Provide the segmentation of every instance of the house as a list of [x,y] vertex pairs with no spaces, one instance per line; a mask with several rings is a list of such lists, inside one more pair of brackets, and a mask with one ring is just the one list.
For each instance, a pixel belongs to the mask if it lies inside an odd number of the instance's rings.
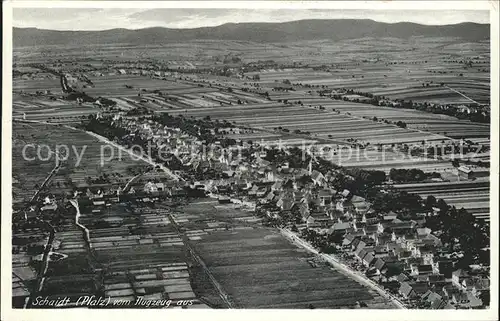
[[377,246],[381,246],[385,245],[390,242],[392,242],[392,240],[391,235],[385,234],[377,234],[375,237],[376,244]]
[[458,289],[458,288],[451,284],[447,284],[442,287],[442,291],[445,296],[448,300],[451,300],[453,296],[454,295],[462,291]]
[[363,265],[365,265],[367,267],[371,266],[376,260],[374,254],[370,252],[371,253],[367,253],[362,260]]
[[420,297],[422,297],[429,289],[430,288],[428,283],[426,282],[414,282],[413,284],[412,282],[412,287],[416,294]]
[[419,238],[415,243],[425,244],[432,245],[437,248],[442,247],[442,243],[440,239],[434,235],[433,234],[429,234],[423,238]]
[[346,200],[344,199],[336,203],[336,209],[339,211],[343,212],[347,218],[353,218],[357,214],[356,209],[356,208],[353,203],[349,200]]
[[466,291],[468,292],[465,292],[467,298],[467,302],[465,303],[460,303],[460,306],[463,308],[468,308],[472,309],[481,307],[483,304],[482,300],[471,292],[470,291]]
[[256,193],[256,196],[260,198],[263,198],[266,194],[268,190],[266,187],[259,187]]
[[321,222],[323,227],[331,226],[334,222],[330,220],[330,218],[325,210],[321,208],[317,208],[313,210],[310,210],[310,216],[314,217],[316,221],[317,222]]
[[51,211],[55,211],[58,207],[56,203],[55,202],[53,203],[46,204],[39,209],[43,212]]
[[368,212],[370,205],[364,198],[356,195],[354,195],[351,199],[350,201],[352,205],[354,211],[359,214],[365,214]]
[[410,251],[405,250],[398,252],[396,255],[398,259],[398,260],[405,261],[412,257],[412,252]]
[[403,273],[399,273],[401,274],[397,275],[396,280],[400,283],[410,280],[408,276],[405,274]]
[[435,310],[443,309],[447,309],[447,301],[442,298],[435,298],[430,304],[430,309]]
[[229,194],[230,192],[230,186],[228,185],[220,185],[216,186],[216,192],[220,194]]
[[446,301],[442,298],[442,296],[435,292],[430,290],[428,290],[421,298],[422,301],[427,303],[429,308],[434,309],[442,309],[446,305]]
[[464,280],[465,279],[469,278],[469,274],[467,271],[460,269],[457,270],[452,272],[452,283],[456,286],[460,288],[462,288],[462,283]]
[[326,180],[323,174],[320,172],[316,170],[313,170],[311,174],[311,178],[315,185],[319,186],[323,186],[326,182]]
[[256,196],[257,194],[257,190],[258,192],[259,188],[257,185],[253,185],[251,189],[248,190],[248,195],[251,196]]
[[282,211],[290,211],[295,204],[293,200],[292,199],[287,197],[283,197],[278,200],[276,204]]
[[321,189],[318,194],[318,199],[319,197],[322,206],[324,206],[330,204],[332,200],[333,194],[332,190],[326,189]]
[[467,293],[459,291],[452,294],[450,301],[454,303],[455,305],[460,306],[466,306],[469,302],[469,298],[467,294]]
[[478,295],[483,291],[489,291],[490,287],[490,280],[485,278],[477,277],[479,278],[474,278],[474,282],[471,289],[470,289],[473,294],[477,296]]
[[293,193],[293,197],[295,202],[301,202],[304,196],[304,192],[300,191],[294,191]]
[[374,267],[377,269],[378,273],[383,274],[387,271],[386,263],[384,259],[382,258],[378,258],[375,260]]
[[374,224],[376,225],[368,225],[366,226],[362,229],[365,235],[370,237],[374,239],[376,239],[378,234],[378,225]]
[[231,203],[231,198],[226,196],[219,196],[218,199],[219,204],[227,204]]
[[105,205],[105,201],[103,200],[94,200],[93,203],[94,206],[103,206]]
[[144,186],[144,192],[149,193],[151,193],[158,192],[158,188],[157,188],[156,184],[150,181],[148,181]]
[[389,251],[383,246],[375,246],[374,249],[374,256],[377,258],[381,258],[389,256]]
[[441,287],[448,283],[449,283],[446,279],[443,274],[429,274],[428,277],[428,282],[430,285],[437,286]]
[[355,251],[358,247],[361,241],[362,240],[358,237],[357,237],[351,242],[350,246],[352,251]]
[[165,184],[161,182],[159,183],[155,183],[156,189],[158,192],[162,192],[165,191]]
[[441,295],[433,291],[429,290],[427,292],[422,295],[421,299],[429,302],[429,303],[435,300],[436,299],[442,299]]
[[402,282],[399,289],[399,293],[405,298],[408,299],[412,299],[417,297],[417,295],[413,288],[413,286],[409,283],[405,281],[406,282]]
[[279,191],[281,190],[283,185],[283,181],[277,181],[271,186],[271,190],[274,191]]
[[276,200],[276,196],[273,192],[269,192],[266,196],[265,198],[265,202],[272,202]]
[[87,196],[90,200],[95,199],[103,198],[104,194],[102,190],[97,190],[97,192],[93,192],[92,190],[88,189],[87,188],[86,194]]
[[433,273],[433,269],[432,265],[421,264],[417,266],[417,271],[419,275],[426,275],[431,274]]
[[173,187],[167,191],[167,194],[171,197],[181,197],[186,195],[187,193],[185,189],[181,187],[175,186]]
[[321,224],[315,221],[317,220],[312,216],[309,216],[306,220],[306,224],[307,228],[321,228]]
[[472,179],[473,177],[473,172],[469,167],[463,166],[461,166],[457,168],[458,176],[461,179]]
[[391,212],[387,214],[382,216],[383,221],[387,222],[391,222],[395,220],[396,218],[397,220],[397,214],[395,214],[395,213],[391,211]]
[[416,231],[417,237],[420,239],[424,238],[431,234],[431,229],[427,228],[417,228]]
[[361,261],[362,261],[364,257],[368,254],[368,251],[363,248],[359,248],[358,246],[358,249],[354,252],[356,253],[354,253],[357,258]]
[[361,236],[361,240],[359,246],[370,247],[371,247],[375,246],[375,242],[374,240],[370,238],[365,236]]
[[343,246],[347,246],[351,245],[354,240],[355,239],[358,237],[351,233],[349,233],[345,235],[344,236],[342,243]]
[[332,227],[328,230],[328,234],[332,234],[337,233],[345,234],[349,228],[350,229],[352,227],[352,223],[348,222],[340,222],[342,223],[336,222],[338,223],[334,223]]
[[308,205],[305,203],[300,203],[298,209],[298,210],[304,221],[310,216],[310,211]]
[[418,251],[418,255],[423,258],[424,262],[424,264],[427,264],[432,265],[434,262],[434,253],[435,249],[434,246],[426,244],[425,245],[419,246],[417,247]]

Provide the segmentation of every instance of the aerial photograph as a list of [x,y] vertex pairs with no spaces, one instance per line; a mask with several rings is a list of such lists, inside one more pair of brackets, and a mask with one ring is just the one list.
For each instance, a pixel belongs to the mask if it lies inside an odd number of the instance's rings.
[[489,10],[404,10],[273,8],[29,8],[13,8],[11,151],[12,309],[356,309],[483,310],[490,309],[490,191],[491,89],[490,14]]

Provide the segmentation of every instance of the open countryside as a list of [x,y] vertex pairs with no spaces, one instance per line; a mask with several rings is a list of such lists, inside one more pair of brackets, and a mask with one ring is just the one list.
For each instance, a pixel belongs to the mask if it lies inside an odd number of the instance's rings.
[[[39,308],[36,297],[70,297],[64,308],[78,307],[78,298],[89,295],[110,300],[106,308],[143,308],[450,309],[484,309],[489,307],[490,283],[490,56],[489,24],[466,23],[453,26],[424,26],[411,24],[396,32],[397,26],[369,20],[307,20],[284,23],[221,25],[192,32],[187,29],[105,31],[97,38],[86,33],[14,27],[13,100],[12,108],[13,236],[12,306],[16,308]],[[333,26],[344,31],[330,39],[324,34]],[[254,27],[268,31],[268,36],[249,35]],[[289,33],[282,30],[302,30],[305,25],[316,31]],[[47,146],[40,157],[36,151],[43,145]],[[407,35],[404,28],[416,28]],[[140,36],[153,31],[152,37]]]

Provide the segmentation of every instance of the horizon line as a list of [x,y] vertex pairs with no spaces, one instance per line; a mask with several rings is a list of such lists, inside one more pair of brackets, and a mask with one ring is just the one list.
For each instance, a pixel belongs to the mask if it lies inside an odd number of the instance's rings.
[[318,18],[313,18],[311,19],[301,19],[277,22],[264,22],[260,21],[250,22],[227,22],[212,26],[202,26],[190,28],[185,27],[181,28],[177,27],[153,26],[141,28],[122,28],[122,27],[102,29],[84,30],[55,29],[32,27],[21,27],[13,25],[12,27],[18,29],[33,29],[47,31],[72,32],[95,32],[117,30],[137,31],[140,30],[155,29],[157,28],[175,30],[190,30],[206,28],[214,28],[226,25],[260,24],[283,24],[304,21],[342,21],[340,20],[370,21],[382,24],[390,25],[403,24],[409,24],[433,27],[440,27],[461,25],[466,24],[487,25],[491,25],[491,22],[483,23],[471,21],[466,21],[448,24],[425,24],[408,21],[388,22],[383,22],[368,18],[363,19],[347,18],[324,19]]

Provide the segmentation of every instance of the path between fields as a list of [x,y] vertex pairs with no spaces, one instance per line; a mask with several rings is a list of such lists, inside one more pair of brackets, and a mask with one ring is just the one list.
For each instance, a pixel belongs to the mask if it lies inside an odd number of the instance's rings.
[[[55,229],[50,222],[40,219],[38,216],[36,219],[42,222],[43,225],[49,227],[46,229],[50,232],[47,242],[44,247],[44,251],[42,256],[41,265],[40,271],[37,277],[37,283],[34,290],[30,295],[25,303],[25,307],[31,306],[33,299],[37,293],[41,291],[44,285],[45,280],[45,276],[48,270],[49,256],[52,249],[53,243],[55,236]],[[58,171],[60,169],[61,163],[58,162],[51,171],[37,190],[30,200],[28,207],[37,199],[40,193],[43,189],[50,181]],[[59,153],[56,151],[55,153],[57,158],[59,158]]]
[[169,220],[176,230],[178,234],[181,238],[183,243],[190,253],[194,260],[198,262],[206,273],[214,286],[220,297],[229,308],[236,308],[235,304],[231,301],[229,295],[225,291],[222,286],[213,275],[200,256],[196,252],[189,242],[189,238],[184,234],[186,233],[181,232],[178,225],[175,221],[170,212],[167,216]]
[[[178,181],[183,179],[174,173],[168,168],[163,165],[156,162],[149,157],[145,157],[141,155],[136,154],[131,150],[118,144],[118,143],[113,142],[102,136],[93,132],[85,131],[88,134],[98,139],[99,140],[128,153],[132,158],[136,157],[149,164],[154,166],[158,166],[167,174],[174,179]],[[75,128],[67,125],[64,126],[76,130],[79,130]]]
[[446,85],[443,87],[445,87],[458,94],[472,102],[477,104],[480,105],[481,105],[481,104],[467,96],[459,91],[456,90]]
[[49,237],[45,246],[42,258],[42,265],[39,272],[36,285],[33,292],[30,295],[25,303],[25,307],[31,307],[33,300],[37,295],[43,288],[45,280],[45,276],[47,272],[48,268],[49,258],[50,253],[52,250],[53,243],[55,236],[55,229],[49,222],[43,221],[42,222],[47,225],[50,233]]
[[84,236],[85,242],[89,248],[90,251],[91,247],[90,233],[88,229],[89,228],[87,228],[79,222],[79,221],[81,214],[79,207],[78,201],[76,199],[72,199],[68,201],[75,207],[76,211],[75,220],[75,224],[84,232]]
[[[184,179],[173,173],[170,169],[166,167],[162,164],[157,163],[149,157],[145,157],[141,155],[136,154],[131,150],[116,143],[109,140],[103,136],[100,135],[93,132],[87,131],[68,125],[63,125],[63,127],[73,130],[84,132],[96,138],[100,141],[113,146],[114,147],[129,154],[133,159],[134,157],[154,166],[158,166],[166,173],[175,180],[179,181],[179,180],[183,181]],[[36,123],[55,126],[61,124],[56,124],[42,121],[26,120],[17,120],[15,121],[30,123]]]
[[337,260],[334,256],[322,253],[320,253],[313,247],[311,245],[300,238],[294,233],[286,229],[279,228],[279,231],[288,239],[293,243],[297,244],[312,253],[320,257],[329,263],[335,268],[344,274],[351,278],[355,280],[359,283],[372,289],[378,292],[380,295],[389,300],[396,306],[401,309],[407,309],[407,307],[398,299],[383,289],[378,285],[372,281],[360,274],[354,271],[342,263]]

